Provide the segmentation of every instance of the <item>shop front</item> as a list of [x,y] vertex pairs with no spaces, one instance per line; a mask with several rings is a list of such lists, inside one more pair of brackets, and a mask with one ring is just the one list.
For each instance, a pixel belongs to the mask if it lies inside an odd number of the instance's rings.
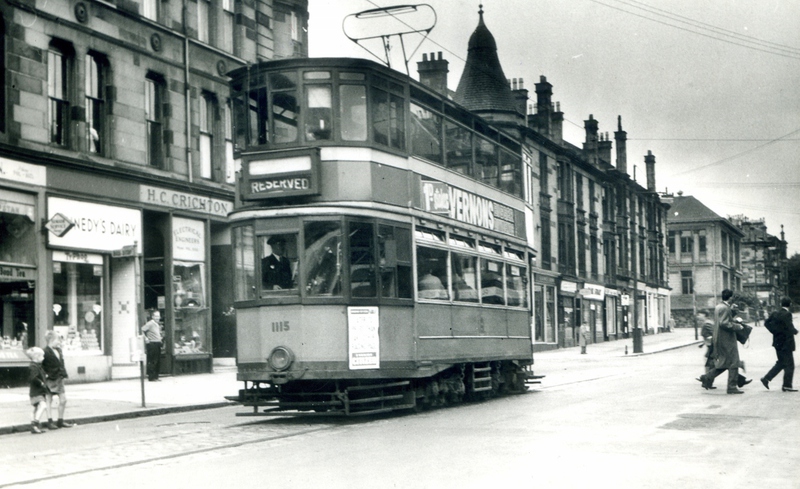
[[139,192],[140,202],[146,205],[143,213],[144,221],[143,281],[144,289],[143,306],[146,311],[159,310],[163,321],[163,333],[161,373],[167,375],[211,372],[218,350],[226,358],[235,355],[235,317],[229,314],[233,301],[232,290],[222,284],[211,293],[211,283],[231,284],[230,243],[227,214],[234,207],[232,202],[156,187],[142,185]]
[[560,347],[571,347],[578,345],[578,336],[580,329],[580,299],[577,297],[578,293],[578,283],[562,279],[559,285],[558,308],[558,316],[559,320],[558,327],[558,342]]
[[607,339],[618,339],[622,336],[617,333],[622,330],[620,323],[621,322],[622,310],[620,300],[620,294],[618,290],[609,288],[605,288],[604,293],[605,297],[604,301],[606,318],[605,322],[606,326],[606,335]]
[[605,288],[601,285],[586,282],[580,290],[580,295],[582,300],[581,309],[582,324],[588,324],[590,329],[590,335],[589,342],[592,343],[605,341],[607,338],[604,310]]
[[534,273],[533,287],[534,305],[534,351],[543,351],[557,347],[558,337],[557,333],[556,310],[556,276],[538,273]]
[[142,241],[141,210],[53,196],[47,196],[47,246],[49,251],[52,279],[47,295],[52,306],[52,313],[49,322],[51,329],[61,334],[66,365],[72,382],[86,382],[138,376],[138,363],[132,361],[131,349],[138,332],[138,311],[140,283],[138,260]]

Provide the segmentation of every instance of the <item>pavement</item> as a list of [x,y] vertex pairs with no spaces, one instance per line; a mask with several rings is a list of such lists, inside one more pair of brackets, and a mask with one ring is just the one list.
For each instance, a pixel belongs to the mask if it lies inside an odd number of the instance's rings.
[[[67,407],[64,419],[79,424],[85,424],[195,410],[215,408],[236,404],[225,399],[225,395],[236,395],[242,384],[236,380],[236,368],[223,366],[215,369],[213,373],[164,377],[158,382],[144,382],[144,399],[140,379],[120,380],[92,383],[70,384],[66,386]],[[536,373],[546,373],[547,360],[562,361],[571,358],[591,358],[593,362],[602,362],[603,358],[647,355],[698,344],[694,329],[678,329],[668,332],[643,336],[643,352],[634,354],[632,338],[587,345],[587,356],[580,355],[580,347],[575,347],[535,353]],[[28,431],[30,426],[31,407],[29,403],[28,387],[17,387],[0,390],[0,435]]]

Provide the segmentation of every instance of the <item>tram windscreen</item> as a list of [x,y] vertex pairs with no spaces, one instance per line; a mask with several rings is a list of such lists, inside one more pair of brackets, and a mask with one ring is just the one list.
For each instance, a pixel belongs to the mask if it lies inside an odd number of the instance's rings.
[[305,289],[307,296],[342,296],[342,236],[341,223],[337,221],[322,221],[320,222],[307,222],[304,227],[305,247],[303,258],[303,263],[307,270]]

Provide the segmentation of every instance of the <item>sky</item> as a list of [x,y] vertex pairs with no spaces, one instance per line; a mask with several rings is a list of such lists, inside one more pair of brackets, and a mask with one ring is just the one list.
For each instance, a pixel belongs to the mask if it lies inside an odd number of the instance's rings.
[[[628,173],[646,187],[644,156],[649,149],[656,157],[656,190],[693,196],[722,217],[743,215],[752,220],[764,219],[769,233],[779,237],[783,224],[789,256],[800,252],[800,1],[777,0],[483,0],[484,22],[496,39],[500,61],[507,78],[522,78],[535,103],[535,85],[543,75],[553,86],[553,102],[559,102],[564,116],[564,138],[580,148],[585,138],[583,123],[591,114],[599,123],[599,131],[613,136],[619,115],[627,135]],[[363,46],[385,59],[379,38],[354,42],[348,39],[435,25],[426,38],[416,32],[402,36],[412,78],[423,53],[442,52],[449,65],[448,87],[455,91],[466,60],[468,40],[477,25],[480,1],[430,0],[414,14],[357,19],[348,15],[403,3],[385,0],[309,0],[309,54],[313,57],[359,57],[376,60]],[[406,72],[399,36],[391,37],[391,68]]]

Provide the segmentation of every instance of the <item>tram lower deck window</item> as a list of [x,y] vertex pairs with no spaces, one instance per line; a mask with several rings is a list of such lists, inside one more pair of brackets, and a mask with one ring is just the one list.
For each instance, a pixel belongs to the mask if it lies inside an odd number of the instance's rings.
[[262,289],[263,293],[267,295],[282,294],[297,289],[297,234],[274,234],[267,236],[261,236],[260,240]]

